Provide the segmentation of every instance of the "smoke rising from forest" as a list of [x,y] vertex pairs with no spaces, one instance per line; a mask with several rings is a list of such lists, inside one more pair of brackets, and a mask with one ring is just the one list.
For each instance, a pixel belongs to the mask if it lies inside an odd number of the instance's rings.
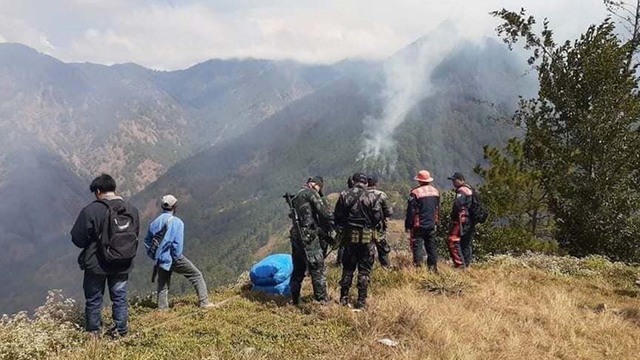
[[407,48],[397,53],[384,63],[385,89],[382,96],[383,101],[382,110],[379,116],[370,116],[364,119],[364,138],[363,147],[359,155],[359,160],[372,161],[382,167],[382,172],[392,172],[395,167],[396,155],[393,135],[398,126],[401,125],[409,111],[421,100],[431,95],[434,89],[430,80],[431,72],[437,67],[462,39],[455,26],[448,22],[443,24],[427,35],[417,40]]

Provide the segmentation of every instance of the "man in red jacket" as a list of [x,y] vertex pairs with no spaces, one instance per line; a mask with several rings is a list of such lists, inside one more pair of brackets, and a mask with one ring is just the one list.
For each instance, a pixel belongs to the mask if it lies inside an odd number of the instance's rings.
[[427,264],[430,271],[437,272],[437,249],[435,241],[436,226],[438,223],[438,218],[440,202],[439,191],[431,184],[434,180],[428,171],[420,170],[414,180],[419,181],[419,186],[412,190],[409,198],[406,215],[405,224],[405,231],[410,233],[412,244],[412,249],[414,260],[414,265],[419,267],[423,265],[426,256]]

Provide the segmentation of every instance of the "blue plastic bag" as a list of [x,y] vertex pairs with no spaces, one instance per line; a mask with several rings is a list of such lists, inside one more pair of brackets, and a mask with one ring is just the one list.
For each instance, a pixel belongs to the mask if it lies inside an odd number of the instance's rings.
[[250,279],[254,285],[263,286],[275,286],[285,282],[288,283],[293,271],[293,264],[291,254],[274,254],[266,257],[252,267],[250,271]]
[[286,281],[276,285],[268,285],[264,286],[256,285],[253,286],[252,291],[263,292],[263,293],[279,295],[289,296],[291,295],[290,284],[290,279],[286,279]]

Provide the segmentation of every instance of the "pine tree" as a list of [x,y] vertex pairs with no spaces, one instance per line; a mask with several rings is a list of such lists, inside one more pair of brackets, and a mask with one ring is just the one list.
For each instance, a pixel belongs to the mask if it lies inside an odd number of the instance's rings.
[[628,61],[637,48],[634,40],[622,41],[617,34],[615,25],[609,18],[599,25],[593,25],[577,40],[557,45],[546,19],[539,35],[534,31],[536,21],[523,10],[518,13],[503,10],[492,13],[505,22],[497,30],[509,47],[523,39],[525,49],[531,51],[529,62],[537,72],[540,86],[537,98],[522,101],[514,119],[526,129],[524,148],[526,159],[542,174],[542,186],[546,192],[550,211],[554,214],[557,222],[557,238],[562,246],[575,255],[602,254],[623,260],[640,260],[640,244],[637,240],[640,235],[638,209],[640,205],[640,192],[636,184],[640,162],[640,134],[637,129],[640,116],[640,98],[635,66],[630,66]]

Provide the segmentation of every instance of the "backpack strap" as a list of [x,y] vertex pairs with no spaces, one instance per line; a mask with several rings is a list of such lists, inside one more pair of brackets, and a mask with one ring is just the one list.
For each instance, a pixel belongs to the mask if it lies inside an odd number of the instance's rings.
[[105,214],[105,219],[100,225],[100,231],[96,232],[96,234],[98,237],[98,241],[102,240],[103,235],[105,231],[109,230],[104,228],[105,223],[109,223],[109,212],[110,212],[112,208],[108,201],[100,199],[97,199],[93,202],[102,204],[107,207]]

